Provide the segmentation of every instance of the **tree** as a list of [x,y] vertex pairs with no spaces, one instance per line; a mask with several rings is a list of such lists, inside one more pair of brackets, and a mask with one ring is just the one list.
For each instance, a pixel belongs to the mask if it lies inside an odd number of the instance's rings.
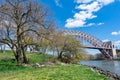
[[98,53],[94,56],[96,57],[94,58],[100,60],[98,59],[102,60],[100,59],[105,59],[105,57],[102,53]]
[[120,58],[120,52],[118,52],[117,55],[118,58]]
[[[50,18],[46,18],[48,17],[48,10],[44,6],[33,0],[5,0],[4,2],[0,4],[0,42],[6,44],[10,47],[13,52],[16,59],[18,63],[18,65],[20,65],[22,64],[22,59],[24,60],[23,62],[26,63],[28,62],[25,53],[25,47],[29,45],[35,44],[34,40],[29,38],[31,37],[31,34],[35,34],[33,35],[36,36],[40,35],[39,32],[39,31],[41,27],[46,29],[51,25]],[[28,44],[28,40],[29,39],[30,39]],[[22,57],[23,55],[23,59]]]
[[33,41],[37,44],[33,44],[35,45],[34,49],[35,47],[35,50],[39,51],[40,53],[44,53],[45,54],[48,49],[49,49],[51,40],[51,35],[55,30],[55,24],[53,20],[51,23],[50,21],[50,25],[49,23],[47,30],[46,28],[40,28],[39,33],[39,37],[35,37],[33,38],[34,40]]
[[56,52],[57,52],[57,56],[61,55],[60,54],[60,50],[61,51],[64,45],[65,40],[65,36],[63,32],[64,31],[57,30],[55,31],[54,31],[51,35],[49,39],[50,40],[50,44],[49,49],[54,51],[53,52],[53,53]]
[[77,40],[75,36],[69,35],[64,34],[64,32],[59,30],[58,32],[58,30],[54,32],[51,37],[51,50],[52,48],[54,52],[54,49],[56,53],[57,51],[57,55],[58,59],[64,62],[71,63],[75,63],[79,61],[81,59],[82,59],[83,52],[84,53],[85,53],[83,49],[81,49],[82,45],[81,46],[80,41]]
[[62,50],[60,51],[60,55],[57,57],[60,59],[64,62],[71,63],[75,63],[82,59],[82,54],[85,53],[83,49],[82,50],[82,45],[79,43],[81,42],[77,40],[75,36],[67,35],[66,34],[64,44]]

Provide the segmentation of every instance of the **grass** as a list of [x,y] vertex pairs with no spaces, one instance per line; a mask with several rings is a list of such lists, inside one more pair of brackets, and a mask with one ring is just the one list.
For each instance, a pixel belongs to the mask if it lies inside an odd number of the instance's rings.
[[27,55],[29,59],[28,58],[29,62],[34,63],[40,63],[47,62],[54,59],[52,55],[44,54],[35,53],[31,54],[27,54]]
[[[94,72],[88,68],[80,65],[73,64],[69,64],[62,66],[64,65],[57,64],[53,66],[34,67],[16,66],[16,64],[15,66],[16,62],[12,62],[11,59],[12,58],[14,58],[13,54],[10,54],[12,53],[8,51],[8,53],[3,53],[5,54],[0,53],[0,80],[109,80],[103,75],[99,74],[96,72]],[[28,56],[30,61],[33,63],[37,62],[40,63],[43,61],[45,61],[45,62],[50,60],[51,56],[49,55],[42,55],[35,53],[29,54],[31,53],[27,53],[27,57]],[[3,59],[5,58],[9,58],[5,61]]]
[[[47,62],[54,59],[54,58],[56,58],[51,55],[46,54],[42,54],[35,52],[34,53],[26,52],[27,57],[29,62],[32,63],[40,63]],[[15,58],[12,52],[8,50],[6,50],[5,53],[1,53],[0,51],[0,64],[9,64],[16,65],[17,63],[18,62],[14,61]]]
[[14,67],[9,69],[11,70],[7,71],[0,71],[0,79],[3,80],[109,80],[106,77],[97,73],[92,71],[89,69],[79,65],[67,65],[65,66],[57,65],[55,66],[39,67]]

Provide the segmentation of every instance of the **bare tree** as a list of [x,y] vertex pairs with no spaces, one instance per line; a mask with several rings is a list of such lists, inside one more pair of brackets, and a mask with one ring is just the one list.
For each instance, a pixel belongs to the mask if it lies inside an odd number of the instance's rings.
[[[6,44],[10,47],[13,52],[16,59],[18,63],[18,65],[21,65],[22,63],[22,57],[25,63],[27,63],[28,62],[25,54],[25,48],[27,45],[31,45],[31,44],[35,43],[33,39],[31,38],[31,34],[36,34],[33,36],[38,36],[39,34],[40,36],[39,31],[41,27],[47,29],[49,26],[51,22],[50,21],[48,17],[47,19],[48,14],[47,10],[44,6],[33,0],[3,0],[3,3],[0,3],[0,42]],[[28,43],[27,41],[32,41]]]

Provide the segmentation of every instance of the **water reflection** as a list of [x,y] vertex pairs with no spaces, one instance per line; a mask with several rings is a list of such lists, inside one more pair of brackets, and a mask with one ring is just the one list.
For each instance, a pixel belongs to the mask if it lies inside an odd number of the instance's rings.
[[80,64],[82,64],[92,66],[96,66],[101,68],[105,70],[108,70],[112,72],[117,73],[120,77],[120,61],[112,61],[103,60],[99,61],[81,61]]

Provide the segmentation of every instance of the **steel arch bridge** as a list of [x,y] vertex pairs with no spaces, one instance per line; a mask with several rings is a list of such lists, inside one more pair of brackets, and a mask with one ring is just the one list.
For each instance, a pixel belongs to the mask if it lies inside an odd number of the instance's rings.
[[94,49],[98,49],[101,53],[105,55],[106,58],[112,59],[116,59],[117,58],[116,51],[120,51],[116,49],[114,45],[111,41],[107,42],[103,42],[94,36],[91,35],[80,31],[66,30],[63,32],[66,34],[72,35],[78,38],[80,38],[86,41],[92,45],[93,46],[83,46],[86,48]]

